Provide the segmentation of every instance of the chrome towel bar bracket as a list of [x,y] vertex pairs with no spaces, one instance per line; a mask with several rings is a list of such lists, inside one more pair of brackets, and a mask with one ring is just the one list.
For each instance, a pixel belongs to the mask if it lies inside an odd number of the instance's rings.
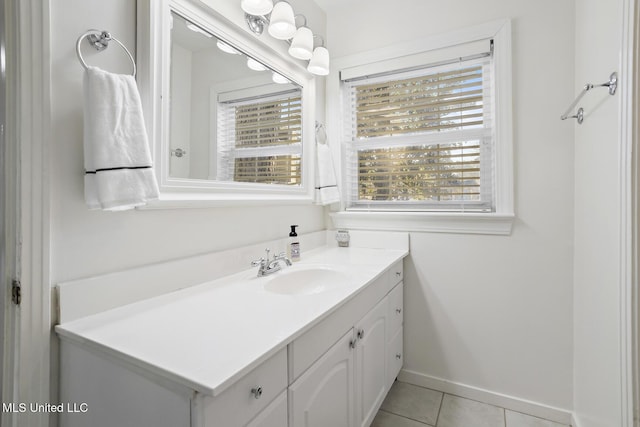
[[582,124],[584,117],[584,109],[580,107],[575,115],[569,115],[574,108],[580,100],[587,92],[596,87],[608,87],[608,91],[610,95],[615,95],[617,89],[618,79],[617,72],[613,72],[610,76],[609,81],[602,84],[597,85],[589,84],[591,83],[586,84],[581,92],[567,109],[565,113],[561,116],[561,120],[565,120],[569,118],[576,118],[578,123]]
[[79,37],[76,44],[76,50],[77,56],[82,66],[87,70],[88,66],[84,60],[81,53],[81,44],[83,39],[87,38],[88,42],[98,51],[102,51],[108,47],[110,41],[116,42],[124,51],[132,63],[132,76],[136,77],[136,66],[134,58],[130,52],[119,40],[114,37],[107,31],[101,31],[93,29],[90,29]]

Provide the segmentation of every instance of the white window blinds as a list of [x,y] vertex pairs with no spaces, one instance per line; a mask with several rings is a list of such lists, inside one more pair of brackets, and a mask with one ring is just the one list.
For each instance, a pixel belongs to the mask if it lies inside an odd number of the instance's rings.
[[389,210],[407,210],[492,211],[492,103],[492,58],[489,52],[445,64],[392,73],[345,82],[347,161],[346,173],[348,209]]
[[218,180],[229,180],[239,182],[291,185],[299,185],[301,181],[302,130],[301,125],[301,96],[299,90],[250,100],[220,102],[218,108]]

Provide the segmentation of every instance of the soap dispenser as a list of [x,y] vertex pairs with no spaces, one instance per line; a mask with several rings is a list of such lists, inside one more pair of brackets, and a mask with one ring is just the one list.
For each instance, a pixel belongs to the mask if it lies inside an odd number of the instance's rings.
[[296,230],[297,225],[291,225],[291,231],[289,234],[289,240],[287,246],[287,255],[290,260],[295,262],[300,260],[300,244]]

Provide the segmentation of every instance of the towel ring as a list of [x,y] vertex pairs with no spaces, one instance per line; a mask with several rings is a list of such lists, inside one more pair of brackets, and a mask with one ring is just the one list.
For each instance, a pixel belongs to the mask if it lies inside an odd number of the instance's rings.
[[88,66],[84,60],[81,53],[81,43],[84,38],[87,37],[89,42],[96,50],[101,51],[107,48],[110,41],[114,41],[122,48],[129,58],[132,64],[133,69],[131,74],[134,78],[136,75],[136,66],[134,58],[130,52],[119,40],[114,37],[107,31],[102,31],[91,29],[86,32],[79,37],[76,44],[76,53],[81,64],[86,70]]

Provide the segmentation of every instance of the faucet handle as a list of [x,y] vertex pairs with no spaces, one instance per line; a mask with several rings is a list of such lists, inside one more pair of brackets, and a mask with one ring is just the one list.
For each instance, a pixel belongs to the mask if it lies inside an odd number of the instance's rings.
[[283,260],[286,264],[287,266],[291,266],[292,264],[291,260],[287,257],[285,252],[281,252],[276,256],[274,256],[274,260]]
[[268,248],[265,249],[266,254],[266,258],[264,257],[262,257],[258,259],[251,262],[251,266],[254,267],[266,265],[267,262],[269,262],[269,259],[270,249]]

